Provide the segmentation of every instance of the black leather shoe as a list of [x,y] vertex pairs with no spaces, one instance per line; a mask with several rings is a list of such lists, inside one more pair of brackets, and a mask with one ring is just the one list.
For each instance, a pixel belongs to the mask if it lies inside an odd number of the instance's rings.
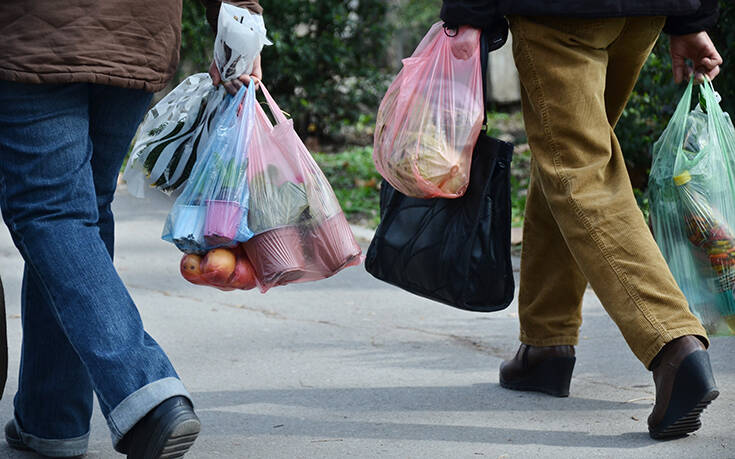
[[568,397],[570,384],[573,370],[576,359],[574,349],[572,345],[538,347],[521,344],[514,358],[503,362],[500,368],[500,385],[505,388],[515,390],[540,392],[559,397]]
[[5,428],[5,435],[6,441],[11,448],[18,450],[30,450],[30,448],[24,444],[20,435],[17,431],[15,421],[12,419],[6,423]]
[[694,336],[688,335],[674,340],[667,344],[655,359],[652,368],[656,392],[655,406],[648,419],[649,433],[653,439],[663,439],[681,437],[697,430],[701,427],[700,414],[720,394],[715,385],[708,353],[700,340]]
[[153,409],[130,430],[118,443],[115,448],[118,452],[125,453],[129,459],[171,459],[183,457],[195,441],[200,431],[200,422],[193,410],[191,403],[186,397],[176,396],[166,400]]

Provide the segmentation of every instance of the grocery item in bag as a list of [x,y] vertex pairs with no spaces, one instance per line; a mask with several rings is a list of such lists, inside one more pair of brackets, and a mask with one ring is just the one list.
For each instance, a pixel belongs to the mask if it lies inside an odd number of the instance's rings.
[[346,267],[358,264],[361,260],[361,252],[329,183],[294,130],[292,121],[286,119],[262,82],[261,88],[276,124],[272,124],[260,105],[255,106],[255,119],[249,153],[248,178],[250,197],[248,224],[255,236],[242,245],[255,269],[258,284],[263,292],[275,286],[326,278]]
[[655,237],[677,282],[686,296],[692,311],[701,321],[710,334],[735,334],[735,204],[735,132],[728,116],[720,109],[712,84],[708,81],[699,87],[703,102],[693,110],[689,110],[693,88],[691,81],[668,126],[653,148],[654,160],[649,182],[651,201],[651,214]]
[[185,254],[182,258],[180,264],[180,270],[183,277],[190,282],[199,285],[211,286],[225,291],[236,290],[248,290],[256,287],[256,282],[254,269],[247,256],[240,246],[236,246],[232,248],[220,248],[212,249],[202,256],[195,254]]
[[385,94],[378,111],[374,139],[374,160],[377,170],[392,186],[405,195],[420,198],[446,197],[452,198],[461,196],[467,188],[472,152],[482,126],[484,107],[482,84],[480,46],[480,30],[469,27],[460,27],[455,35],[446,33],[441,23],[436,23],[431,28],[411,57],[403,60],[404,66]]
[[202,253],[217,247],[232,246],[249,239],[252,235],[247,223],[249,197],[247,178],[248,152],[254,119],[255,94],[255,84],[252,80],[248,87],[243,86],[234,97],[228,96],[226,107],[213,130],[210,140],[195,164],[190,179],[171,209],[164,228],[163,239],[173,243],[182,251],[188,253]]

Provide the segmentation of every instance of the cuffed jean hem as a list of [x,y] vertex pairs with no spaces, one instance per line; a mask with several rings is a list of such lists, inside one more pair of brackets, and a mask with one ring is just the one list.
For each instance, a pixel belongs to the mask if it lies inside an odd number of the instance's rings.
[[63,439],[50,439],[42,438],[23,432],[18,422],[14,419],[16,430],[25,446],[44,456],[55,457],[74,457],[86,454],[88,447],[89,433],[78,437]]
[[558,336],[540,339],[532,338],[521,331],[520,338],[521,343],[531,346],[556,346],[567,345],[576,346],[578,343],[578,336],[574,335],[564,336]]
[[167,377],[148,384],[128,396],[113,409],[107,417],[107,422],[111,432],[113,445],[116,445],[129,430],[150,411],[164,401],[175,396],[186,396],[191,402],[191,397],[181,381],[174,377]]
[[705,348],[709,348],[710,343],[706,333],[703,327],[684,327],[682,328],[667,331],[670,339],[662,337],[658,339],[647,349],[640,355],[636,354],[639,358],[646,368],[650,370],[650,365],[654,359],[668,342],[683,336],[692,335],[698,337],[704,344]]

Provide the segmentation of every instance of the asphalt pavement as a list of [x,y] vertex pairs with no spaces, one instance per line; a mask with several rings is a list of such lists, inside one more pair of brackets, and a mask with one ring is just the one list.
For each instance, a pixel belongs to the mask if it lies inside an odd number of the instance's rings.
[[[361,266],[350,268],[332,278],[317,282],[276,288],[263,295],[257,291],[223,292],[187,283],[178,273],[179,252],[159,237],[171,199],[151,192],[144,201],[132,197],[121,187],[114,205],[117,217],[116,265],[140,309],[147,331],[164,347],[193,398],[204,429],[187,458],[503,458],[735,458],[735,337],[713,338],[710,354],[721,395],[703,414],[703,429],[685,438],[663,442],[650,440],[645,423],[655,398],[651,374],[636,360],[591,289],[585,295],[581,335],[570,398],[559,399],[539,394],[508,391],[498,386],[499,362],[512,356],[517,348],[518,324],[516,302],[504,311],[486,314],[461,311],[411,295],[372,278]],[[0,422],[12,418],[12,396],[16,388],[21,336],[19,305],[22,263],[4,226],[0,225],[0,273],[6,288],[10,356],[8,388],[0,404]],[[115,458],[106,424],[96,407],[93,421],[88,458]],[[0,440],[0,457],[31,458],[32,454],[12,451]],[[366,248],[369,231],[356,230]]]

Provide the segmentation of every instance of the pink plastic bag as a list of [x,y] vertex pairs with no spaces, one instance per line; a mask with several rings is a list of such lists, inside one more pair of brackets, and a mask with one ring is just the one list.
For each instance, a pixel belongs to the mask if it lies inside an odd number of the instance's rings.
[[258,284],[263,293],[274,286],[326,278],[346,267],[361,263],[361,250],[356,242],[331,186],[294,130],[292,120],[287,120],[265,87],[261,82],[261,88],[276,122],[274,127],[260,105],[256,104],[256,111],[249,154],[248,175],[250,202],[248,225],[255,234],[251,239],[242,245],[254,267]]
[[419,198],[445,197],[452,198],[462,196],[467,189],[472,152],[482,126],[484,105],[483,100],[480,54],[480,30],[462,26],[453,38],[446,34],[441,23],[435,23],[410,58],[403,59],[403,68],[390,86],[379,107],[375,131],[373,156],[377,170],[393,187],[406,195]]

